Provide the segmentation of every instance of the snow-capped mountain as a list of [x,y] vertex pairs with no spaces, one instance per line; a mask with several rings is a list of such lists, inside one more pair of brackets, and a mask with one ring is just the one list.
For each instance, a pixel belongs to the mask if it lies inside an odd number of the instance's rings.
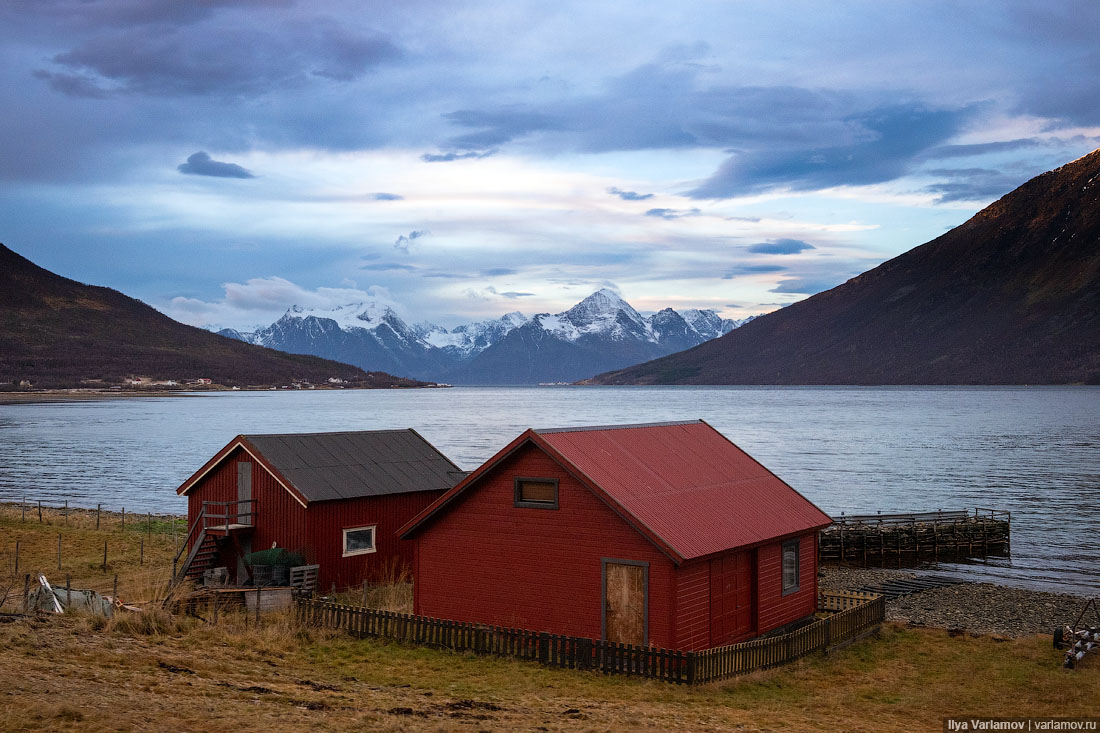
[[447,328],[426,322],[409,326],[389,306],[371,302],[351,303],[327,310],[293,306],[274,325],[248,332],[220,328],[218,334],[293,353],[312,354],[351,363],[369,369],[458,384],[523,384],[578,380],[597,373],[642,362],[691,347],[724,334],[743,323],[721,318],[714,311],[691,309],[679,314],[670,307],[645,317],[613,291],[601,289],[562,313],[527,316],[515,311],[499,318]]

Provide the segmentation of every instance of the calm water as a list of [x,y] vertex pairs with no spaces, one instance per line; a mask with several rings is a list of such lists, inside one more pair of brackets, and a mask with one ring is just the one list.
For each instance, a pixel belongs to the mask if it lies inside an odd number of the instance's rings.
[[0,499],[69,499],[74,505],[124,507],[129,511],[185,512],[185,504],[173,490],[237,433],[294,432],[414,427],[462,467],[471,470],[527,427],[628,423],[704,418],[830,514],[993,507],[1013,511],[1012,559],[947,569],[1010,584],[1097,593],[1100,583],[1100,388],[456,388],[406,391],[240,392],[194,397],[137,399],[78,403],[0,406]]

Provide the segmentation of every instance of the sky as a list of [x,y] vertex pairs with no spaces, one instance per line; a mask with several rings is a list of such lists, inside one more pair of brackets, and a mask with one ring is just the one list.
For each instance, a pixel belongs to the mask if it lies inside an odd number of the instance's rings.
[[767,312],[830,288],[950,229],[1028,179],[1100,147],[1100,4],[1094,1],[855,1],[507,2],[347,2],[321,0],[5,0],[0,15],[0,241],[43,267],[76,280],[116,288],[186,323],[247,328],[271,323],[293,304],[322,308],[369,299],[391,304],[407,319],[451,325],[511,312],[559,312],[601,287],[613,288],[639,310],[713,308],[731,319]]

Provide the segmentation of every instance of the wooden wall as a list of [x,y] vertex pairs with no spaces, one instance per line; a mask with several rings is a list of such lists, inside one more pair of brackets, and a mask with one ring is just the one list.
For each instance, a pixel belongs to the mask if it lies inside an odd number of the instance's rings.
[[[278,546],[304,555],[308,564],[320,563],[318,589],[326,592],[334,582],[340,588],[378,580],[387,565],[411,567],[413,556],[413,542],[397,540],[396,530],[444,492],[429,491],[328,502],[316,502],[306,508],[259,463],[242,448],[236,448],[188,493],[189,526],[193,523],[204,501],[237,501],[237,465],[241,462],[252,462],[252,497],[256,499],[253,531],[238,532],[238,536],[249,538],[252,551],[271,548],[274,541]],[[342,558],[342,529],[376,524],[376,552]],[[228,566],[232,577],[237,567],[236,555],[227,547],[217,564]]]
[[[672,561],[542,451],[529,443],[506,459],[417,535],[416,614],[599,639],[601,635],[602,591],[602,558],[649,562],[649,643],[667,648],[675,643],[672,625],[674,574]],[[559,479],[558,510],[514,506],[514,478],[518,476]]]

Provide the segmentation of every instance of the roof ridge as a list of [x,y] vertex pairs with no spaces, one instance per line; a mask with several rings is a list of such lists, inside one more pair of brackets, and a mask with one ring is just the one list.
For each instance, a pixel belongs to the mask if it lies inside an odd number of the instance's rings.
[[355,435],[369,433],[394,433],[415,432],[413,428],[393,428],[391,429],[355,430],[333,431],[306,432],[286,433],[255,433],[241,434],[242,437],[249,438],[295,437],[333,436],[338,435]]
[[606,425],[532,429],[535,434],[546,434],[572,432],[599,431],[606,431],[622,429],[630,429],[687,425],[705,424],[701,418],[692,420],[670,421],[659,422],[627,424]]

